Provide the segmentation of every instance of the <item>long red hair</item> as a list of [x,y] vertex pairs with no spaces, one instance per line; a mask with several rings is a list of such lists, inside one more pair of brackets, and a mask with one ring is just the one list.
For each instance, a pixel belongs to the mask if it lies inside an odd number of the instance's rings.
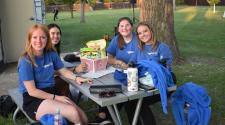
[[35,57],[34,52],[34,50],[31,44],[31,39],[34,31],[38,30],[36,29],[40,29],[46,34],[47,40],[47,41],[46,45],[44,49],[44,53],[50,51],[55,51],[55,50],[52,45],[48,29],[45,25],[41,24],[34,24],[28,31],[27,35],[25,48],[23,53],[22,56],[23,58],[23,56],[27,56],[30,61],[32,64],[32,65],[36,66],[36,63],[34,57]]

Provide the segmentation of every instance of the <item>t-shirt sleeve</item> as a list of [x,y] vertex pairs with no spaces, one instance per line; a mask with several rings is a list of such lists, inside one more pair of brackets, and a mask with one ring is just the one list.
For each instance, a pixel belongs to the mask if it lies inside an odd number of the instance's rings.
[[33,67],[30,61],[24,57],[19,60],[18,68],[18,72],[19,78],[23,81],[27,81],[34,80],[34,72],[33,74],[34,70],[33,72]]
[[64,65],[59,56],[56,52],[52,52],[51,55],[54,67],[54,70],[58,70],[64,67]]
[[117,45],[118,41],[118,36],[115,36],[111,41],[107,49],[107,53],[108,53],[113,56],[117,55],[116,54],[116,51],[118,47]]
[[166,59],[167,65],[172,65],[173,57],[173,55],[168,45],[164,44],[162,44],[160,48],[160,59]]

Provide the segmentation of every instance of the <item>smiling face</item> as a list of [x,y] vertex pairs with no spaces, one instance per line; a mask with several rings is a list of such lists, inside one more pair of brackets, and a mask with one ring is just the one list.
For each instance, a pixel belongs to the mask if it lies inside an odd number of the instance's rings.
[[143,42],[146,43],[151,43],[152,41],[152,33],[149,28],[145,25],[140,25],[137,29],[138,38]]
[[56,27],[51,27],[53,28],[49,29],[49,32],[52,44],[55,45],[59,43],[61,39],[61,37],[60,30]]
[[123,19],[125,20],[120,21],[118,28],[118,32],[124,37],[128,37],[128,36],[132,35],[132,25],[128,22],[130,21]]
[[43,53],[44,49],[46,46],[47,41],[47,37],[46,33],[41,29],[39,28],[35,30],[34,30],[31,36],[30,42],[31,40],[31,45],[36,56],[37,55],[41,55]]

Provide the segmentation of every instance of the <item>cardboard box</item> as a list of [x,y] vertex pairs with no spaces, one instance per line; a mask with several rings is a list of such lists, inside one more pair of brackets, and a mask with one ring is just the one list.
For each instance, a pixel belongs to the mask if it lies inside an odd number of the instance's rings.
[[105,58],[95,59],[93,59],[81,58],[81,63],[83,63],[87,64],[88,68],[88,72],[96,72],[101,70],[105,70],[107,65],[108,58],[106,56]]

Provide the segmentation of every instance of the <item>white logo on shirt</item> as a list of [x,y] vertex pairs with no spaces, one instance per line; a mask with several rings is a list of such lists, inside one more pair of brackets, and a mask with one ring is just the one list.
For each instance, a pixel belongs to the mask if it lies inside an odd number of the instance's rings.
[[134,53],[134,51],[127,51],[128,54],[130,54]]
[[51,61],[50,63],[43,66],[45,68],[52,66],[53,64]]
[[148,55],[157,55],[157,52],[149,52]]

